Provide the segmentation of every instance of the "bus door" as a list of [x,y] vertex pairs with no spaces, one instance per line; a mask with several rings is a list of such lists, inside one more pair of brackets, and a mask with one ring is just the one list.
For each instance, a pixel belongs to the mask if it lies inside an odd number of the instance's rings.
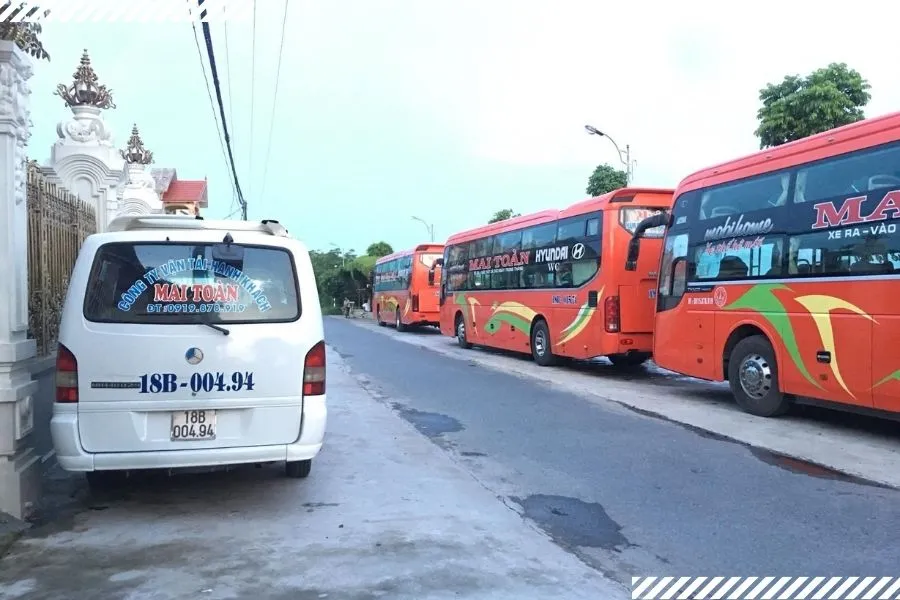
[[[618,284],[620,333],[626,334],[653,333],[656,308],[657,284],[657,273],[662,245],[661,239],[664,233],[664,226],[645,231],[636,271],[618,270]],[[636,207],[619,208],[619,224],[632,235],[638,223],[660,210]],[[631,237],[624,238],[625,242],[619,243],[623,236],[613,236],[614,244],[624,252],[627,251],[627,242]],[[617,267],[624,262],[618,260],[613,264]]]
[[439,266],[435,267],[433,278],[429,277],[429,271],[436,260],[443,257],[440,253],[435,252],[433,253],[421,253],[416,256],[419,263],[417,270],[421,271],[421,277],[416,281],[419,283],[413,291],[418,299],[417,302],[417,311],[425,313],[438,313],[440,309],[439,301],[440,297],[441,267]]

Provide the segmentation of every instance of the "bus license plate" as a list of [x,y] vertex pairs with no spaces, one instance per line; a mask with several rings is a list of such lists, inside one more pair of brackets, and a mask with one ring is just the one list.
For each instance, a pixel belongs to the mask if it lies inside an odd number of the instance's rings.
[[212,440],[216,439],[216,410],[187,410],[172,412],[171,425],[171,441],[185,441]]

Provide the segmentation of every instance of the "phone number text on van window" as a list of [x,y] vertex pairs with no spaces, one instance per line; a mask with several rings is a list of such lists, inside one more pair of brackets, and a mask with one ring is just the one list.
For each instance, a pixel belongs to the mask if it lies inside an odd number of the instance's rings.
[[148,304],[146,308],[147,313],[243,313],[247,308],[247,304],[237,303],[220,304],[216,303],[181,303],[169,304],[156,303],[154,304]]
[[217,372],[193,373],[189,378],[181,379],[174,373],[151,373],[140,376],[140,394],[173,393],[180,389],[190,389],[193,393],[206,392],[230,392],[253,391],[255,386],[253,372],[238,372],[229,373]]

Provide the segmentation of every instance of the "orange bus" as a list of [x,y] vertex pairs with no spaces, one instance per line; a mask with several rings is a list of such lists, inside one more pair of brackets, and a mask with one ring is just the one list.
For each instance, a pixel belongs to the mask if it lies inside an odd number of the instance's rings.
[[467,349],[473,344],[532,354],[539,366],[552,365],[558,356],[579,359],[607,356],[615,365],[639,365],[651,357],[657,269],[663,229],[648,233],[647,254],[639,260],[640,273],[626,272],[622,266],[634,228],[648,216],[671,207],[673,190],[626,188],[558,210],[548,210],[470,230],[450,237],[445,246],[441,287],[441,331]]
[[441,258],[444,246],[440,244],[419,244],[413,249],[394,253],[377,260],[373,272],[373,296],[372,307],[379,325],[384,326],[388,322],[393,323],[398,331],[404,331],[407,327],[424,325],[439,326],[438,285],[438,276],[433,267],[435,262]]
[[784,414],[792,402],[823,403],[832,407],[885,414],[900,412],[900,231],[900,113],[859,122],[764,151],[691,174],[679,184],[671,216],[650,219],[639,227],[628,258],[639,257],[640,229],[668,225],[660,265],[653,361],[665,368],[697,378],[728,382],[739,407],[760,417]]

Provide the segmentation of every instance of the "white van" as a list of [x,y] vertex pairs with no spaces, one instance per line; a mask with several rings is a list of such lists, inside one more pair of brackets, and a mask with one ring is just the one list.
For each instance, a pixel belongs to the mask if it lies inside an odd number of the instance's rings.
[[285,460],[287,476],[306,477],[323,442],[327,416],[325,387],[326,361],[323,324],[315,278],[307,249],[276,222],[211,221],[193,217],[149,215],[116,218],[105,232],[87,237],[74,266],[61,317],[57,363],[57,387],[51,429],[58,462],[64,470],[87,472],[91,483],[99,483],[104,472],[156,468],[204,467]]

